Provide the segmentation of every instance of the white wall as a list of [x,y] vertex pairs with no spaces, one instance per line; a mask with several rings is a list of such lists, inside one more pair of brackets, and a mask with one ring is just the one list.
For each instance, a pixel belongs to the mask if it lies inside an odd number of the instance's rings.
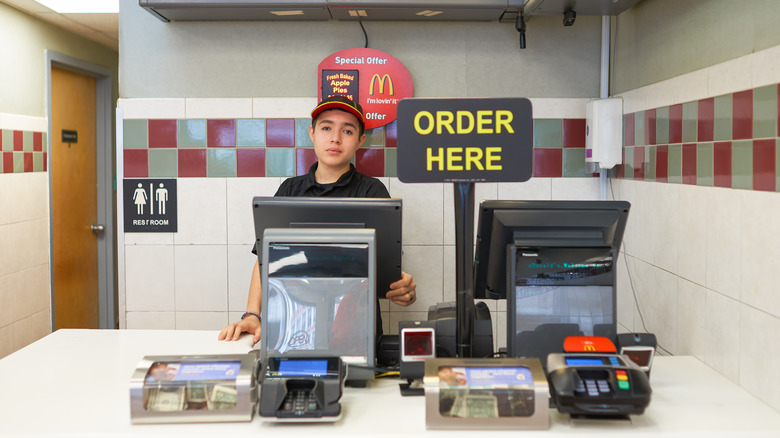
[[[623,330],[655,332],[662,349],[670,354],[695,356],[780,411],[780,388],[770,383],[780,379],[780,368],[770,365],[780,360],[780,296],[776,272],[780,261],[780,193],[614,179],[610,182],[615,198],[631,201],[632,207],[623,249],[626,255],[620,263],[618,306],[618,321]],[[628,113],[730,93],[780,82],[780,45],[626,93],[624,111]]]

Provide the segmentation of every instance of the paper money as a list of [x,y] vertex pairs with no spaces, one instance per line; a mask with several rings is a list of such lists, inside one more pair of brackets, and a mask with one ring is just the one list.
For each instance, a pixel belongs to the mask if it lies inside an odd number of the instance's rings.
[[209,410],[223,410],[235,408],[237,401],[237,391],[235,387],[223,385],[215,385],[212,390],[210,395],[207,401]]
[[465,407],[465,416],[469,418],[496,418],[499,416],[498,411],[498,406],[497,397],[490,395],[466,395],[462,406]]
[[190,402],[197,403],[206,402],[208,397],[207,390],[205,385],[190,381],[187,381],[187,402],[190,403]]
[[152,389],[150,393],[148,407],[148,411],[181,411],[184,409],[185,401],[185,386],[177,386],[175,387],[161,387],[156,389]]

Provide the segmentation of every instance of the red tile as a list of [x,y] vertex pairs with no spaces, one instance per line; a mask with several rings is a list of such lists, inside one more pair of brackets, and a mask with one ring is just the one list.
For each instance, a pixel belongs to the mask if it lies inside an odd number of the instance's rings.
[[712,141],[714,137],[714,98],[706,98],[698,101],[698,112],[697,116],[698,120],[697,132],[698,136],[697,138],[699,142],[703,142]]
[[24,152],[24,172],[33,172],[33,153],[31,152]]
[[152,120],[148,120],[148,142],[149,148],[177,148],[177,120],[170,120],[154,119]]
[[13,163],[14,165],[13,158],[13,152],[3,152],[3,172],[1,173],[13,173]]
[[44,152],[43,155],[43,170],[44,172],[48,170],[47,152]]
[[762,139],[753,141],[753,190],[776,191],[776,139]]
[[563,149],[559,148],[551,149],[533,149],[533,177],[562,177]]
[[644,116],[645,118],[645,145],[656,145],[656,126],[657,122],[656,113],[656,109],[645,110]]
[[355,164],[357,171],[368,176],[377,177],[384,177],[384,150],[381,148],[362,148],[357,150],[355,157]]
[[269,147],[295,147],[295,119],[266,119],[266,145]]
[[731,141],[726,141],[722,142],[714,142],[714,185],[718,187],[731,187],[732,173],[732,164]]
[[668,145],[661,145],[656,148],[656,181],[661,182],[668,182],[668,172],[669,162],[668,158],[669,154]]
[[13,131],[13,150],[16,151],[23,151],[23,132],[21,131]]
[[753,135],[752,129],[753,125],[753,90],[748,90],[739,92],[733,94],[733,116],[732,127],[733,139],[752,139]]
[[207,177],[207,157],[205,149],[178,149],[178,177]]
[[148,177],[148,150],[144,149],[123,149],[124,169],[124,177]]
[[634,169],[634,179],[640,180],[644,180],[645,176],[645,147],[641,146],[634,147],[634,161],[633,165]]
[[624,146],[633,146],[635,143],[635,113],[633,113],[624,115]]
[[683,184],[697,185],[697,145],[693,143],[687,143],[682,145],[682,178]]
[[43,150],[42,137],[42,132],[33,132],[33,151],[39,152]]
[[385,126],[385,147],[390,147],[394,148],[397,147],[397,121],[394,121]]
[[778,98],[777,101],[778,113],[777,111],[778,117],[777,129],[778,131],[778,136],[780,136],[780,86],[778,86],[777,89]]
[[207,147],[236,147],[236,126],[235,119],[209,119],[207,122]]
[[563,126],[562,139],[564,148],[585,148],[585,139],[586,119],[563,119]]
[[265,177],[265,148],[237,148],[237,177]]
[[669,115],[669,144],[682,143],[682,127],[683,109],[682,104],[678,104],[670,106]]
[[[295,152],[296,154],[296,175],[303,175],[308,173],[309,169],[317,160],[315,152],[313,148],[296,148]],[[358,154],[360,151],[358,149]]]

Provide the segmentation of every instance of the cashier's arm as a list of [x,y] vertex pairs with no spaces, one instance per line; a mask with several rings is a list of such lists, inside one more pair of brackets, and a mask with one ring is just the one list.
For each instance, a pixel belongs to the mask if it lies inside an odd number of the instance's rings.
[[[416,285],[411,274],[402,271],[402,278],[390,285],[390,289],[385,295],[390,301],[398,305],[404,306],[408,306],[416,301]],[[218,340],[237,340],[243,331],[253,334],[253,345],[260,341],[261,333],[261,325],[259,319],[253,315],[247,315],[245,318],[222,329],[218,336]],[[251,278],[248,300],[246,308],[247,312],[261,313],[262,293],[258,261],[255,263]]]
[[[217,340],[238,340],[239,336],[244,332],[252,333],[253,337],[252,343],[255,344],[260,341],[261,333],[261,325],[259,319],[253,315],[247,315],[245,318],[222,329]],[[255,313],[260,316],[261,310],[262,293],[258,261],[256,261],[252,272],[246,311]]]

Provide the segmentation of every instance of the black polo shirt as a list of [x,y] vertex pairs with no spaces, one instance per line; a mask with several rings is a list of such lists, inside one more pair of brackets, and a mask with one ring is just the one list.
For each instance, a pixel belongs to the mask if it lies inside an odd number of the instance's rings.
[[391,197],[383,183],[375,178],[364,175],[356,171],[354,165],[350,164],[350,169],[341,176],[335,183],[323,184],[316,182],[315,175],[318,164],[316,161],[310,168],[307,174],[289,178],[284,181],[276,192],[275,196],[332,197],[384,198]]

